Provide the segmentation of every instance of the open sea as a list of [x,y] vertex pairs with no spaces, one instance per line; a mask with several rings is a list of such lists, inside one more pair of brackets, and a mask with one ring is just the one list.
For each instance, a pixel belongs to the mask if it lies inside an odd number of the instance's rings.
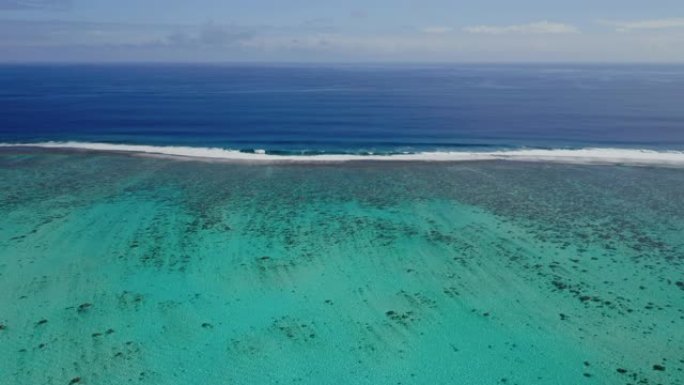
[[0,385],[260,384],[684,385],[684,65],[157,65],[0,65]]

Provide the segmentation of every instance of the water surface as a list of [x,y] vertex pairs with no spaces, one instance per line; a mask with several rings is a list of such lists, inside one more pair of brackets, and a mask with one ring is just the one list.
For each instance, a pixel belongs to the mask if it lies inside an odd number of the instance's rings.
[[325,165],[258,165],[186,161],[101,153],[2,149],[0,161],[0,384],[277,384],[347,383],[352,384],[684,384],[684,281],[684,202],[682,169],[499,162],[438,163],[352,163]]

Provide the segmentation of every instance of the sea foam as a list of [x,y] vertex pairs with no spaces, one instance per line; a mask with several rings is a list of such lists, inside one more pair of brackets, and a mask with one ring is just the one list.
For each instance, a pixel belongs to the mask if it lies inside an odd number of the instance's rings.
[[83,142],[63,142],[15,143],[0,143],[0,147],[29,147],[49,149],[64,149],[158,155],[194,159],[252,162],[314,163],[321,162],[383,161],[451,162],[504,160],[511,161],[546,162],[588,164],[621,164],[684,167],[684,151],[660,151],[641,149],[599,148],[563,149],[524,149],[481,152],[475,151],[443,151],[389,154],[337,154],[291,155],[270,154],[263,150],[249,152],[220,148],[177,146],[161,146]]

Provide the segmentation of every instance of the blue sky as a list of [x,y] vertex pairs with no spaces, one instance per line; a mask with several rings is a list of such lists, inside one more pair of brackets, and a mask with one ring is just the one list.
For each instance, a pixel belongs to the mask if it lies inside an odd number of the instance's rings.
[[0,0],[0,62],[38,61],[64,62],[168,61],[365,62],[531,62],[684,62],[684,0],[545,0],[481,0],[477,1],[415,0],[348,1],[279,0],[225,1],[215,0]]

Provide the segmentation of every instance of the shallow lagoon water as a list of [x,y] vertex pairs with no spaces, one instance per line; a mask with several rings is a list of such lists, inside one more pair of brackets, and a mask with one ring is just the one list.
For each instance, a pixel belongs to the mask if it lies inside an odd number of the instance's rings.
[[354,163],[323,165],[258,165],[183,161],[116,154],[5,149],[0,155],[0,382],[4,384],[324,384],[684,384],[684,173],[683,169],[500,162],[432,163]]

